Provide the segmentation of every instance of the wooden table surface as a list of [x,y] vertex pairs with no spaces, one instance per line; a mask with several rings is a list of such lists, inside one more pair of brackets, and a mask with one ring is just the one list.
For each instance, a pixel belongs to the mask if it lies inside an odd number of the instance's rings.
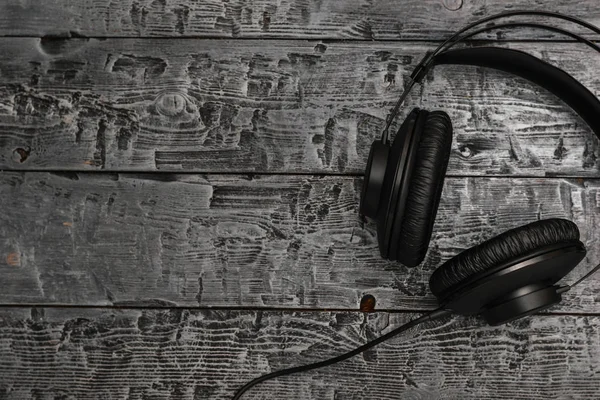
[[[449,112],[455,132],[450,163],[430,250],[423,265],[413,269],[380,259],[374,223],[361,224],[357,211],[367,153],[410,73],[423,54],[462,25],[492,13],[528,7],[569,13],[600,25],[600,6],[594,0],[402,0],[202,0],[4,0],[0,6],[0,346],[0,399],[228,399],[241,384],[264,373],[337,355],[380,335],[436,305],[427,283],[435,267],[464,249],[505,230],[540,218],[561,217],[577,222],[589,255],[565,281],[573,281],[600,262],[600,142],[578,116],[548,92],[523,80],[487,69],[466,67],[437,67],[410,97],[397,123],[415,106]],[[565,295],[564,302],[544,314],[492,328],[477,319],[456,317],[428,324],[339,365],[266,383],[246,395],[244,399],[600,399],[600,279],[598,275]],[[567,71],[600,96],[600,54],[551,33],[523,30],[493,32],[476,42],[525,50]],[[358,311],[365,295],[376,297],[375,313]],[[592,40],[600,38],[574,27]]]

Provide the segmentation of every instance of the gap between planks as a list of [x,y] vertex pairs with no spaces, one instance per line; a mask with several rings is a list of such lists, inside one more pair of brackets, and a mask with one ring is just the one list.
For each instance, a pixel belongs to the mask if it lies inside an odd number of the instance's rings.
[[[86,174],[109,175],[113,174],[136,175],[209,175],[238,176],[288,176],[292,177],[297,176],[323,177],[332,176],[360,178],[364,177],[364,173],[346,172],[348,173],[338,172],[284,172],[280,171],[266,172],[233,171],[187,170],[144,170],[126,169],[96,170],[74,169],[55,169],[51,168],[43,169],[0,169],[0,173],[47,173]],[[600,180],[600,176],[565,175],[559,174],[532,174],[522,175],[500,174],[445,174],[445,178],[479,178],[486,179],[490,178],[497,179],[573,179]]]
[[[439,39],[425,39],[411,38],[387,39],[372,39],[342,38],[327,36],[302,37],[271,36],[266,38],[254,37],[250,36],[246,37],[202,36],[173,36],[147,35],[137,36],[113,35],[109,36],[95,35],[83,35],[73,31],[70,35],[14,35],[8,34],[0,35],[0,39],[37,38],[48,41],[81,40],[87,40],[91,39],[100,40],[129,40],[133,39],[152,40],[191,40],[214,41],[254,41],[259,40],[263,42],[276,41],[320,41],[326,43],[356,43],[375,42],[379,44],[392,43],[425,43],[439,44],[445,41],[450,36]],[[485,38],[487,39],[468,39],[460,42],[466,44],[515,43],[579,43],[580,41],[572,39],[514,39],[510,38],[494,39]],[[600,39],[587,38],[594,43],[600,43]]]
[[[179,310],[202,311],[242,311],[265,312],[279,312],[318,313],[335,312],[369,314],[385,313],[392,314],[423,314],[434,310],[426,309],[394,309],[384,308],[366,312],[359,309],[339,308],[305,308],[283,307],[254,307],[232,306],[221,306],[211,307],[201,306],[153,305],[94,305],[60,304],[8,303],[6,304],[0,304],[0,310],[5,309],[23,309],[28,308],[51,309],[78,309],[101,310]],[[600,313],[592,312],[560,312],[547,311],[534,314],[536,317],[555,316],[592,317],[600,316]]]

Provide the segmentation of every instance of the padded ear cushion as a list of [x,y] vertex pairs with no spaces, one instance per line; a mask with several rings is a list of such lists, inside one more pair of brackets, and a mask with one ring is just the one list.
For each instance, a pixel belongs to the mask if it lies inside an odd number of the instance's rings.
[[429,282],[432,293],[438,297],[445,292],[476,274],[493,268],[511,260],[511,259],[524,256],[529,252],[536,250],[542,247],[563,243],[572,242],[582,245],[579,241],[579,231],[575,223],[568,220],[555,218],[537,221],[523,226],[512,229],[464,251],[440,266],[432,275]]
[[406,266],[416,266],[422,262],[427,252],[441,194],[451,149],[452,137],[452,125],[449,115],[442,111],[435,111],[428,114],[423,130],[417,152],[417,157],[409,185],[409,190],[402,223],[394,228],[398,233],[395,237],[399,238],[395,245],[396,259]]
[[377,223],[377,238],[381,256],[387,259],[389,258],[390,239],[392,231],[394,212],[399,202],[400,189],[398,183],[402,181],[406,160],[405,156],[411,148],[410,144],[415,132],[415,127],[418,117],[421,112],[418,108],[414,108],[409,114],[400,127],[389,150],[381,190],[380,200],[376,217]]

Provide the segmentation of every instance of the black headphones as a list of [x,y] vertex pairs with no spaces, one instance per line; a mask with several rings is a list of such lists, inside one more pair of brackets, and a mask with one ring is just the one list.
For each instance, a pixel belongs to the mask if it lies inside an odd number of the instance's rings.
[[[465,251],[441,265],[430,278],[430,289],[445,308],[461,315],[481,314],[490,324],[500,324],[558,303],[561,297],[554,284],[566,275],[585,257],[586,249],[579,239],[579,230],[573,222],[562,219],[546,219],[513,229]],[[359,212],[376,220],[379,247],[382,257],[413,267],[421,263],[427,251],[440,198],[452,143],[452,124],[446,112],[414,109],[402,124],[392,144],[380,139],[372,144],[369,157]],[[482,47],[446,51],[432,58],[431,64],[458,64],[482,66],[509,72],[538,84],[559,97],[579,114],[600,138],[600,102],[592,93],[567,73],[526,53],[511,49]]]
[[[360,214],[376,221],[379,251],[384,259],[395,260],[413,268],[422,262],[427,252],[440,199],[452,144],[452,124],[449,116],[443,111],[412,110],[401,125],[392,143],[388,139],[389,128],[401,105],[416,82],[420,83],[431,67],[440,64],[457,64],[486,67],[504,71],[531,81],[559,97],[577,113],[600,139],[600,101],[578,81],[562,70],[524,52],[505,48],[487,47],[449,50],[455,44],[484,31],[506,27],[526,26],[554,31],[573,37],[600,52],[600,48],[588,40],[570,32],[555,27],[531,23],[513,23],[493,25],[462,35],[474,27],[495,19],[521,15],[540,15],[574,22],[600,34],[600,28],[572,17],[541,11],[514,11],[485,18],[464,28],[443,43],[433,52],[427,54],[412,74],[410,82],[389,117],[381,139],[374,142],[370,149],[360,203]],[[496,325],[508,322],[553,306],[561,301],[561,294],[599,270],[600,265],[572,285],[557,285],[559,281],[584,259],[586,252],[575,223],[568,220],[555,218],[536,221],[510,230],[462,252],[437,268],[430,278],[430,289],[441,305],[438,309],[350,352],[330,360],[276,372],[258,378],[241,388],[233,399],[239,399],[244,392],[259,382],[282,375],[314,369],[347,359],[421,322],[452,314],[467,315],[481,315],[489,324]]]

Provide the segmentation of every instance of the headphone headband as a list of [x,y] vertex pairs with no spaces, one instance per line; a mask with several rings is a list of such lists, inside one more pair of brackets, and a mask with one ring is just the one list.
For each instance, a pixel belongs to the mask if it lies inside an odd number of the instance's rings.
[[[450,153],[452,130],[450,119],[446,113],[438,111],[430,113],[416,109],[404,121],[392,145],[387,144],[389,128],[401,105],[414,85],[421,82],[429,68],[437,64],[455,64],[487,67],[507,72],[533,82],[559,97],[583,119],[600,139],[600,101],[578,81],[563,70],[524,52],[505,48],[486,47],[449,50],[458,42],[488,30],[524,26],[549,30],[570,36],[600,52],[600,47],[577,34],[554,27],[533,23],[511,23],[488,26],[463,35],[467,31],[486,22],[506,17],[525,15],[545,16],[571,21],[600,34],[600,29],[576,18],[545,11],[512,11],[484,18],[462,29],[441,44],[435,51],[427,53],[411,74],[411,78],[388,118],[381,139],[371,145],[360,205],[360,214],[376,219],[380,252],[385,258],[397,260],[399,252],[404,253],[401,261],[409,267],[421,264],[426,254],[420,250],[428,247]],[[442,318],[453,312],[463,315],[481,314],[490,324],[500,324],[537,312],[560,302],[562,294],[600,270],[600,264],[572,285],[556,285],[586,256],[585,246],[579,241],[579,230],[573,222],[560,219],[546,219],[508,231],[461,253],[438,268],[431,277],[430,287],[443,306],[342,355],[319,362],[270,373],[257,378],[240,388],[233,399],[237,400],[253,386],[268,379],[323,367],[348,359],[422,322]]]
[[561,69],[522,51],[511,49],[492,47],[482,47],[480,48],[466,48],[446,51],[435,56],[432,60],[432,65],[441,64],[454,64],[480,66],[500,70],[526,79],[546,89],[560,98],[576,112],[590,127],[600,140],[600,101],[589,90],[573,77]]
[[[382,132],[382,143],[387,145],[389,133],[389,129],[402,104],[416,83],[421,83],[425,75],[434,64],[435,58],[449,51],[451,47],[469,38],[485,32],[501,28],[506,28],[527,27],[546,30],[559,33],[574,38],[574,39],[587,45],[600,53],[600,47],[593,42],[573,32],[553,26],[536,23],[520,22],[514,22],[487,26],[460,36],[475,27],[480,25],[485,22],[506,17],[525,15],[541,15],[566,20],[587,28],[600,35],[600,28],[579,19],[557,13],[541,11],[525,11],[513,11],[494,15],[490,17],[484,18],[471,24],[457,32],[451,37],[438,46],[434,51],[428,51],[410,75],[410,80],[404,90],[391,112],[388,116],[385,127]],[[600,139],[599,132],[595,128],[595,132]]]

